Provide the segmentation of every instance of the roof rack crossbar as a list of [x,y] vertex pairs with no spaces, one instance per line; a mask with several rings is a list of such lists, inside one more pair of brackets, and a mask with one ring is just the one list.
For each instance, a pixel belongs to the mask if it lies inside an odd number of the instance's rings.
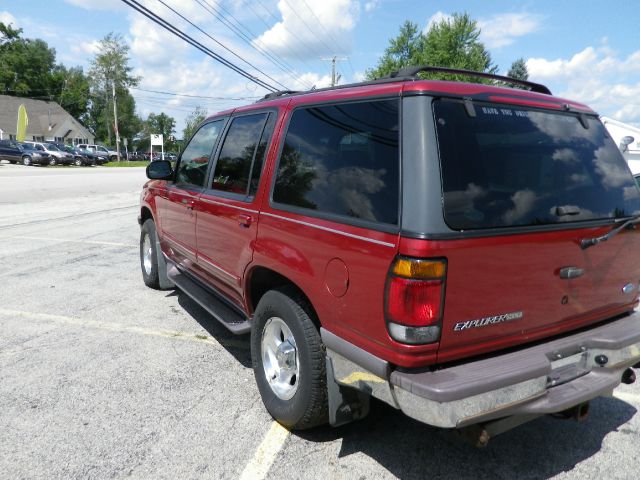
[[262,98],[261,98],[258,102],[270,100],[286,95],[301,93],[300,91],[290,90],[280,90],[278,91],[272,92],[267,94]]
[[544,85],[536,83],[504,76],[481,72],[472,71],[468,70],[439,67],[425,65],[423,66],[416,66],[406,67],[391,73],[383,78],[394,78],[415,77],[418,73],[423,72],[444,73],[451,74],[464,75],[474,77],[485,78],[528,87],[531,91],[544,94],[551,95],[549,88]]

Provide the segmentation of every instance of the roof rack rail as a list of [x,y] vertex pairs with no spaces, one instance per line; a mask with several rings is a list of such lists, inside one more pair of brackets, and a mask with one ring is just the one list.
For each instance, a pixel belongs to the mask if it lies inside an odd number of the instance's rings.
[[536,83],[504,76],[481,72],[467,70],[442,67],[426,66],[416,66],[406,67],[391,73],[383,78],[392,78],[415,77],[418,73],[423,72],[444,73],[451,74],[464,75],[474,77],[485,78],[528,87],[531,91],[539,93],[551,95],[549,88],[544,85]]
[[282,90],[273,92],[267,94],[255,103],[270,100],[286,95],[294,94],[298,93],[302,93],[301,91],[289,90]]

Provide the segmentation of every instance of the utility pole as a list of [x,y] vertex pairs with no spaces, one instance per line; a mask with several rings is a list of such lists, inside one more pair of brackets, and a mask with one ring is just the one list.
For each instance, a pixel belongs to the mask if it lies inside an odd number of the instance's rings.
[[115,89],[115,83],[116,82],[112,81],[112,92],[114,111],[114,125],[116,141],[117,161],[120,162],[120,141],[118,125],[117,112],[117,107]]
[[331,82],[331,87],[334,87],[337,83],[340,80],[341,76],[340,74],[336,75],[336,62],[338,61],[342,61],[347,60],[347,57],[338,57],[334,55],[334,56],[329,58],[325,57],[326,58],[321,58],[321,60],[326,61],[331,61],[332,65]]

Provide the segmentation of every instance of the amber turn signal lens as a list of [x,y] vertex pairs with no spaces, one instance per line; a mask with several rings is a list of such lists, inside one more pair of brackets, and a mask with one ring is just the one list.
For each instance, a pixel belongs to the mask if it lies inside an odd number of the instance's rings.
[[393,274],[401,277],[415,279],[441,279],[445,277],[446,273],[446,262],[443,260],[422,260],[416,259],[398,258],[395,263],[392,270]]

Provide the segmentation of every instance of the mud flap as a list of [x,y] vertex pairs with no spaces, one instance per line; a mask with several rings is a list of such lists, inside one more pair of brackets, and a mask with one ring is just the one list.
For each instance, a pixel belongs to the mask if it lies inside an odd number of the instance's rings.
[[346,424],[363,418],[368,415],[370,407],[370,396],[367,394],[356,389],[340,385],[336,382],[331,358],[326,356],[326,366],[328,397],[329,423],[334,427]]
[[175,284],[168,278],[167,271],[167,267],[166,260],[162,252],[158,236],[156,231],[154,240],[155,242],[155,250],[157,259],[158,273],[159,286],[161,290],[167,290],[175,288]]

